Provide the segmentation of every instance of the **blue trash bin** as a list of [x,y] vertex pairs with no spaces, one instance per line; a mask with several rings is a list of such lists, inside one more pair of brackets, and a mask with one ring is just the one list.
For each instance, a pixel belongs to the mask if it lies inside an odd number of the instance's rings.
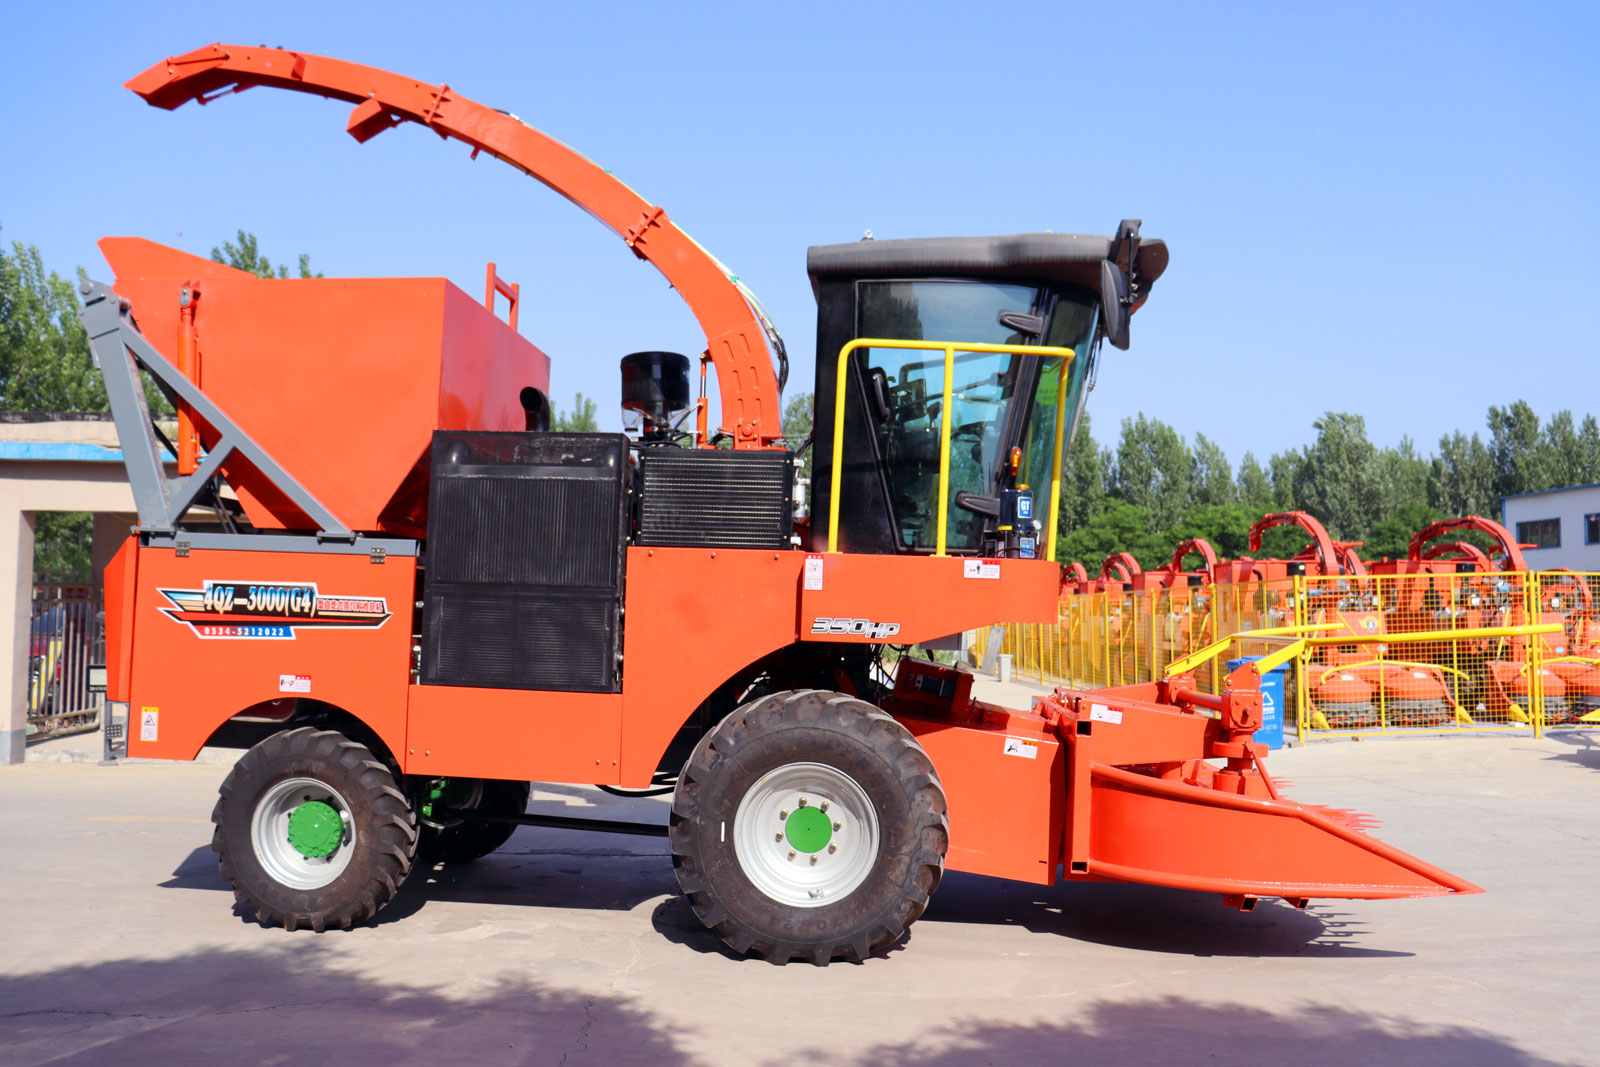
[[[1263,726],[1253,735],[1256,741],[1265,743],[1272,749],[1281,749],[1284,744],[1284,699],[1285,667],[1281,665],[1264,675],[1261,681],[1263,700]],[[1226,667],[1230,673],[1244,664],[1258,660],[1263,657],[1253,656],[1227,660]]]

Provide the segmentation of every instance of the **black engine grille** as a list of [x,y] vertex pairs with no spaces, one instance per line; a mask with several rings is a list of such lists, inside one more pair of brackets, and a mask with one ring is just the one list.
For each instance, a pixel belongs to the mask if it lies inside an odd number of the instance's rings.
[[481,433],[440,431],[434,436],[430,489],[421,682],[429,684],[599,692],[617,692],[629,464],[626,439],[619,434]]
[[788,549],[793,521],[792,505],[793,455],[788,451],[648,448],[640,452],[639,544],[661,546]]

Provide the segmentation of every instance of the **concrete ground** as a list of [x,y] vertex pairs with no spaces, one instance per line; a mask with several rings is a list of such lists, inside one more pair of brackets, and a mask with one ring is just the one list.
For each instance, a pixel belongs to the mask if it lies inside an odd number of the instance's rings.
[[[321,935],[264,929],[236,915],[209,848],[209,813],[224,763],[95,765],[60,761],[73,746],[90,753],[98,738],[44,743],[35,761],[0,771],[0,1063],[757,1064],[1015,1064],[1523,1065],[1600,1063],[1594,1015],[1600,1007],[1600,928],[1593,905],[1600,860],[1600,733],[1558,732],[1544,738],[1502,736],[1319,744],[1275,754],[1272,763],[1299,799],[1364,810],[1385,820],[1377,835],[1484,886],[1487,894],[1453,899],[1315,903],[1304,913],[1275,902],[1240,914],[1201,894],[1118,885],[1029,886],[952,873],[902,945],[859,965],[778,967],[728,956],[677,895],[664,840],[521,828],[502,852],[469,867],[418,872],[373,927]],[[589,789],[555,786],[537,791],[534,811],[665,820],[665,801],[621,801]]]

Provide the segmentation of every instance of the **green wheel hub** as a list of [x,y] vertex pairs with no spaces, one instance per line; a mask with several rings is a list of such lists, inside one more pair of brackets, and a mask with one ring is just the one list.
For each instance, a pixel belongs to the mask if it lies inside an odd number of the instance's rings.
[[288,818],[288,841],[300,855],[310,859],[320,859],[331,855],[338,847],[344,837],[344,823],[336,809],[321,801],[307,801],[296,807]]
[[831,819],[825,814],[814,807],[800,807],[789,815],[785,823],[785,835],[790,846],[798,852],[812,854],[819,852],[828,845],[832,837]]

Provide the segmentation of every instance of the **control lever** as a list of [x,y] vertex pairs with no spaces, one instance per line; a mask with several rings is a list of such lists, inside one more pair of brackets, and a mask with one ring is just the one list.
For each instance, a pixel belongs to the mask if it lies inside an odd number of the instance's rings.
[[998,519],[1000,512],[1000,499],[995,496],[988,496],[960,490],[956,495],[955,502],[957,506],[974,513]]

